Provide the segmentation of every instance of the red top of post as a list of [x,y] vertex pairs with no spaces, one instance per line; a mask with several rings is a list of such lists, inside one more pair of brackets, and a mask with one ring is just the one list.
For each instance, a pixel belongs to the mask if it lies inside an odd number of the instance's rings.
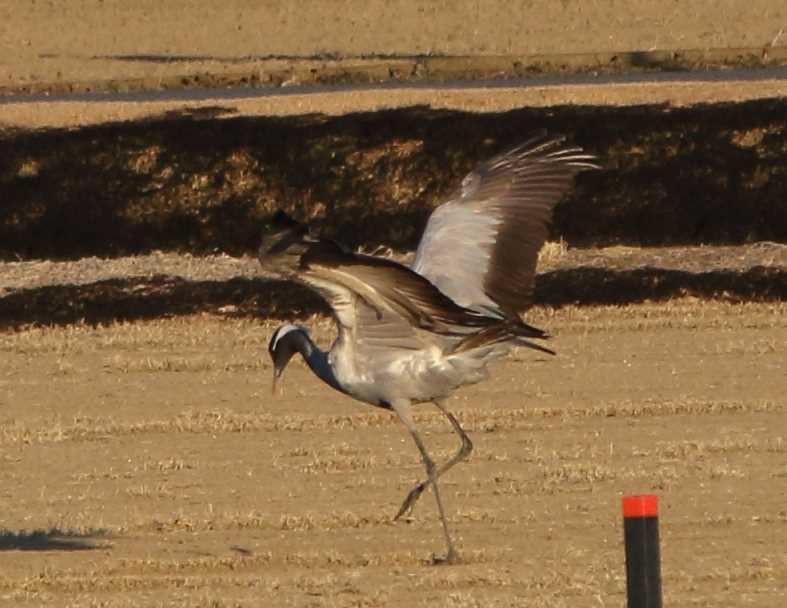
[[655,495],[636,495],[634,496],[624,496],[622,500],[624,518],[658,517],[658,497]]

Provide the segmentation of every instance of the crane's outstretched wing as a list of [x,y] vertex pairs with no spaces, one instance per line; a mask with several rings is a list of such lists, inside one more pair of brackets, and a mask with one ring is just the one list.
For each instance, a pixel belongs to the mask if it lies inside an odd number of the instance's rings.
[[[307,227],[280,213],[264,236],[258,257],[264,269],[280,277],[300,282],[321,294],[332,308],[340,326],[354,331],[362,330],[372,336],[378,328],[383,334],[395,332],[393,325],[399,325],[402,335],[412,333],[413,328],[448,336],[462,336],[473,330],[484,328],[496,323],[497,319],[460,307],[423,277],[395,261],[350,252],[333,241],[310,237]],[[358,328],[359,322],[368,325],[379,324],[379,328],[368,327]],[[359,314],[359,306],[364,308],[364,315]]]
[[411,269],[427,279],[455,302],[464,307],[506,317],[522,312],[532,304],[533,286],[538,253],[546,240],[554,206],[571,187],[576,174],[584,169],[598,168],[593,157],[578,147],[564,145],[565,138],[540,135],[491,159],[466,176],[457,192],[431,214],[417,250]]

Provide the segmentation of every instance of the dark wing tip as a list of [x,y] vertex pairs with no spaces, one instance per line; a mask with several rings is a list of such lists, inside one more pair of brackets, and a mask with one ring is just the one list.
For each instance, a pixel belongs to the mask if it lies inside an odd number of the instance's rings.
[[591,169],[601,169],[602,167],[596,163],[597,157],[593,154],[586,152],[583,147],[577,145],[567,136],[562,134],[556,135],[549,135],[544,131],[516,146],[503,152],[489,162],[491,164],[497,162],[501,164],[508,162],[554,162],[571,167],[578,170]]
[[258,252],[258,256],[263,265],[273,256],[283,253],[291,246],[302,241],[309,233],[309,225],[299,223],[280,209],[266,224],[262,232],[261,243]]
[[595,163],[596,157],[578,146],[568,142],[566,135],[550,136],[540,134],[499,155],[482,166],[474,191],[465,193],[469,200],[477,200],[490,207],[496,206],[500,222],[495,242],[491,249],[491,260],[484,278],[484,287],[486,295],[510,316],[528,308],[531,303],[538,253],[547,238],[555,206],[570,189],[577,174],[585,170],[601,168]]
[[596,161],[597,157],[575,144],[571,143],[567,135],[548,135],[544,130],[519,144],[504,150],[480,165],[463,178],[457,197],[467,199],[478,197],[483,198],[496,195],[520,182],[536,177],[545,178],[568,179],[585,170],[597,170],[603,168]]
[[270,225],[275,225],[285,227],[294,227],[303,225],[297,221],[284,211],[280,209],[278,209],[269,222]]

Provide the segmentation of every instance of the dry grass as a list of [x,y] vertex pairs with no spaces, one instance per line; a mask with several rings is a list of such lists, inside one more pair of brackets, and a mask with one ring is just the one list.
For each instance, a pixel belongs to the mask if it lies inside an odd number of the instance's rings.
[[[769,608],[787,583],[787,560],[780,548],[787,515],[780,492],[787,464],[783,361],[787,312],[783,303],[736,303],[685,298],[661,304],[532,310],[528,320],[553,332],[559,357],[547,359],[523,350],[493,369],[493,381],[463,390],[449,403],[476,443],[471,459],[452,470],[442,483],[449,520],[466,561],[453,569],[432,568],[431,555],[442,550],[432,497],[425,495],[407,521],[391,521],[399,502],[423,473],[418,455],[393,415],[361,407],[320,386],[298,362],[288,369],[284,395],[272,398],[264,349],[271,325],[207,315],[93,327],[32,328],[0,335],[0,486],[12,499],[4,504],[5,544],[20,543],[38,529],[45,551],[0,550],[0,605],[160,606],[402,606],[619,605],[625,601],[618,500],[621,494],[654,491],[661,496],[666,601],[675,605],[747,605]],[[426,405],[415,416],[436,459],[442,462],[459,447],[448,424]],[[305,320],[327,346],[334,332],[328,319]],[[87,549],[66,552],[56,539],[78,539]]]
[[[108,417],[95,418],[86,416],[76,417],[69,423],[58,417],[44,420],[42,426],[31,427],[19,422],[11,422],[0,428],[0,445],[103,440],[127,435],[162,434],[228,434],[289,431],[302,433],[387,427],[398,427],[399,423],[391,414],[371,414],[300,416],[282,416],[268,413],[238,414],[230,409],[203,412],[185,411],[170,418],[152,419],[134,423],[127,423]],[[781,413],[785,411],[785,403],[767,400],[752,402],[691,400],[648,402],[633,402],[627,400],[596,405],[582,410],[570,403],[565,407],[509,409],[499,411],[465,409],[458,417],[464,425],[487,432],[503,429],[512,430],[534,428],[534,421],[556,418],[563,420],[581,418],[640,418],[644,416],[661,416],[747,413]],[[439,415],[423,414],[414,416],[420,427],[427,429],[445,428],[445,423]],[[304,470],[329,469],[339,461],[335,460],[332,466],[330,461],[314,461],[306,465]],[[357,462],[371,466],[374,462],[358,458]]]
[[559,241],[549,241],[544,244],[538,255],[538,265],[543,268],[544,265],[553,265],[558,263],[565,258],[568,252],[568,243],[561,238]]

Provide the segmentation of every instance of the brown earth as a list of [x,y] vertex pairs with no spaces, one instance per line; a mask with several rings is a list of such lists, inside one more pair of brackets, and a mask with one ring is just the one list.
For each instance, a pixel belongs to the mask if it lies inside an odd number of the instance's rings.
[[[665,605],[774,607],[787,592],[787,467],[784,352],[787,347],[787,266],[784,244],[757,241],[785,239],[785,92],[783,80],[674,82],[457,90],[426,89],[299,94],[240,100],[12,103],[0,106],[0,418],[0,605],[17,606],[619,606],[625,602],[620,496],[653,491],[660,496]],[[464,563],[446,569],[429,563],[443,548],[432,498],[425,495],[407,522],[391,521],[400,501],[423,472],[416,451],[395,419],[330,391],[296,362],[287,372],[284,395],[272,397],[265,344],[276,322],[292,318],[312,326],[324,346],[332,334],[319,299],[292,286],[262,281],[251,257],[177,255],[173,250],[249,252],[264,218],[278,205],[323,221],[325,230],[369,249],[381,244],[406,257],[427,212],[476,161],[538,127],[571,134],[604,160],[605,171],[582,176],[577,193],[558,208],[557,231],[570,242],[683,244],[676,248],[617,247],[580,249],[552,243],[542,261],[537,302],[527,319],[553,334],[554,359],[522,351],[493,367],[493,380],[461,391],[450,403],[477,446],[470,460],[450,473],[441,486]],[[651,2],[617,3],[487,3],[488,13],[461,2],[451,15],[418,13],[419,3],[395,4],[387,20],[322,4],[304,17],[274,2],[260,8],[232,0],[219,4],[122,2],[35,3],[24,10],[0,0],[0,88],[4,93],[118,90],[237,83],[451,77],[610,68],[610,62],[640,69],[781,62],[786,15],[771,2],[724,2],[724,27],[719,26],[719,3],[698,2],[665,9]],[[456,449],[451,429],[426,405],[417,418],[438,461]]]
[[[554,333],[555,359],[520,351],[494,367],[492,380],[460,392],[449,403],[476,442],[472,458],[446,476],[442,489],[464,562],[450,569],[430,565],[431,556],[444,550],[432,498],[424,495],[408,522],[391,521],[401,499],[422,473],[417,452],[394,417],[353,402],[323,386],[298,362],[287,371],[284,395],[272,397],[265,344],[277,319],[296,318],[316,329],[320,343],[328,345],[332,330],[313,297],[257,280],[253,259],[183,257],[164,254],[114,260],[4,263],[3,325],[14,319],[36,323],[0,333],[0,504],[0,603],[7,605],[122,606],[398,606],[621,605],[625,593],[619,497],[627,493],[655,492],[661,497],[664,585],[667,605],[769,607],[787,590],[787,478],[784,351],[787,346],[785,246],[767,243],[734,248],[572,250],[554,243],[545,248],[539,299],[552,304],[532,309],[527,320]],[[417,418],[437,459],[446,459],[456,443],[448,425],[426,405]]]
[[[0,264],[0,603],[11,606],[512,606],[620,606],[625,600],[619,497],[627,493],[654,492],[661,496],[664,584],[667,605],[774,607],[787,589],[787,459],[785,418],[787,319],[784,245],[764,242],[730,247],[572,249],[545,260],[532,322],[554,334],[555,359],[519,352],[494,368],[492,381],[462,391],[449,403],[477,445],[471,460],[449,474],[441,486],[464,563],[447,569],[430,565],[431,556],[443,550],[433,502],[427,494],[407,523],[391,521],[399,503],[422,472],[416,451],[395,420],[323,388],[299,363],[287,372],[285,396],[271,397],[265,345],[276,321],[295,318],[316,328],[323,345],[331,333],[318,300],[290,286],[261,282],[252,259],[186,257],[163,253],[117,258],[123,247],[92,249],[110,257],[64,261],[30,259]],[[57,226],[37,220],[90,217],[86,209],[111,211],[103,227],[117,220],[115,205],[154,225],[173,209],[200,217],[198,201],[211,201],[215,177],[234,165],[228,199],[249,184],[253,209],[270,173],[254,167],[286,167],[276,153],[255,166],[255,147],[233,139],[252,123],[199,123],[182,117],[144,124],[11,135],[7,148],[21,160],[3,178],[42,206],[19,205],[18,226]],[[779,212],[783,148],[781,101],[747,107],[705,108],[701,114],[623,112],[615,129],[589,125],[611,167],[586,179],[602,207],[604,187],[619,193],[610,200],[653,204],[633,225],[649,235],[713,226],[722,232],[739,228],[740,207],[722,206],[726,217],[705,208],[683,227],[658,211],[720,193]],[[429,153],[416,157],[385,129],[347,169],[353,178],[316,179],[335,170],[328,145],[300,158],[304,168],[316,158],[316,173],[272,175],[295,192],[315,189],[348,217],[366,207],[343,195],[372,175],[363,192],[382,198],[393,189],[420,206],[425,182],[434,200],[448,187],[443,167],[456,179],[486,147],[465,151],[491,128],[498,137],[514,124],[538,124],[542,115],[450,116],[437,131],[453,146],[430,148],[425,132],[443,117],[425,112],[418,123],[389,121],[395,114],[295,123],[332,142],[335,153],[352,155],[364,129],[387,119],[392,130],[415,128]],[[425,405],[417,417],[438,460],[456,448],[451,429]],[[364,224],[365,235],[406,226],[410,232],[384,242],[406,251],[425,205],[395,225],[395,213]],[[211,235],[244,219],[231,215],[199,224]],[[568,112],[559,124],[571,133],[588,115]],[[57,251],[71,255],[86,243],[85,232]],[[749,224],[775,231],[784,226],[775,216]],[[166,143],[151,157],[150,129]],[[647,153],[633,133],[637,124],[652,145]],[[52,244],[35,231],[34,249]],[[171,237],[173,224],[149,235]],[[309,141],[292,140],[293,149],[309,149]],[[726,182],[705,169],[721,166]],[[210,154],[190,144],[211,141]],[[575,214],[560,224],[577,229]],[[642,214],[642,205],[616,207]],[[169,191],[156,199],[155,182]],[[95,202],[85,192],[105,193]]]
[[[665,605],[776,607],[787,588],[786,442],[784,350],[787,346],[787,309],[783,302],[739,303],[681,298],[658,304],[535,308],[528,320],[554,333],[555,359],[520,351],[494,368],[493,380],[460,392],[450,403],[477,446],[470,460],[450,473],[441,486],[464,562],[448,569],[430,565],[431,556],[444,550],[431,496],[424,496],[408,522],[391,522],[399,502],[422,473],[416,450],[392,416],[359,405],[321,385],[298,363],[287,371],[284,396],[272,397],[264,346],[272,328],[271,322],[202,315],[95,326],[36,327],[0,334],[0,493],[3,509],[0,537],[0,601],[3,605],[124,606],[429,606],[619,606],[625,601],[620,498],[625,493],[656,492],[661,498]],[[424,405],[417,418],[437,459],[445,459],[457,443],[445,421]],[[331,332],[324,322],[311,320],[323,344]]]

